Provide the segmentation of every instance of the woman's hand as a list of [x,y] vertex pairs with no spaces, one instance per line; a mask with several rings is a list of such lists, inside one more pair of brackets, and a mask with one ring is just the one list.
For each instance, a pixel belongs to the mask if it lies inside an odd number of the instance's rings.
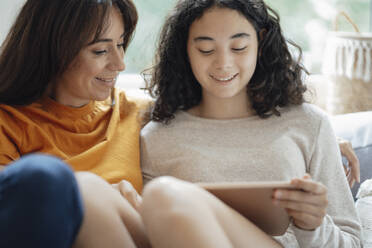
[[340,149],[342,156],[346,157],[348,161],[348,166],[344,163],[344,168],[347,178],[350,187],[353,187],[355,181],[360,182],[360,164],[358,159],[354,151],[350,142],[339,137],[337,139]]
[[122,180],[120,183],[116,184],[112,184],[113,187],[120,192],[121,196],[122,195],[137,211],[142,202],[142,198],[137,192],[134,188],[131,183],[125,180]]
[[291,184],[297,188],[293,190],[276,189],[273,196],[274,204],[275,204],[286,209],[290,217],[292,217],[294,225],[305,230],[314,230],[321,225],[326,214],[326,209],[328,205],[327,188],[323,184],[316,182],[311,179],[310,175],[306,174],[303,178],[301,178],[291,180]]

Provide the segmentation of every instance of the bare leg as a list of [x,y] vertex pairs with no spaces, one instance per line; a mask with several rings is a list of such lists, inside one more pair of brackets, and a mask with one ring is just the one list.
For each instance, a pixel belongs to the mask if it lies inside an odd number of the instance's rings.
[[81,172],[76,174],[76,176],[84,203],[84,217],[82,225],[73,247],[76,248],[81,248],[90,247],[88,248],[102,247],[119,248],[150,247],[149,243],[145,234],[141,218],[138,212],[109,184],[94,174]]
[[254,247],[266,248],[281,247],[272,237],[267,235],[253,224],[212,195],[196,186],[173,178],[165,177],[151,181],[145,188],[143,194],[143,202],[140,210],[149,238],[152,243],[154,248],[166,248],[170,247],[187,248],[192,247],[196,248],[201,247],[203,248]]

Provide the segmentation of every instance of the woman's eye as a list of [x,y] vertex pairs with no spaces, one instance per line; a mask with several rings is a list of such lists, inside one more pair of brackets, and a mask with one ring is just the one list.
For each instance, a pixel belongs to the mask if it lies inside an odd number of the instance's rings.
[[245,50],[247,47],[246,45],[245,47],[237,48],[232,48],[232,50],[237,52]]
[[211,49],[213,50],[207,50],[197,49],[203,54],[209,54],[213,52],[215,50]]
[[96,55],[102,55],[107,53],[107,50],[96,50],[92,52]]

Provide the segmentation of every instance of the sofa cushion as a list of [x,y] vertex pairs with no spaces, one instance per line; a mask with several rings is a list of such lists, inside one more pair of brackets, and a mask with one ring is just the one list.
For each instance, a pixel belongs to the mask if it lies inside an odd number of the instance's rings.
[[362,235],[364,247],[372,247],[372,210],[371,212],[372,206],[372,181],[370,178],[369,180],[365,180],[360,187],[357,195],[356,208],[361,221],[363,235]]
[[[360,162],[361,176],[361,182],[372,178],[372,111],[367,111],[365,112],[360,112],[340,115],[332,116],[331,118],[331,122],[337,136],[345,139],[350,141],[358,157]],[[356,183],[352,189],[353,195],[355,199],[360,184]]]

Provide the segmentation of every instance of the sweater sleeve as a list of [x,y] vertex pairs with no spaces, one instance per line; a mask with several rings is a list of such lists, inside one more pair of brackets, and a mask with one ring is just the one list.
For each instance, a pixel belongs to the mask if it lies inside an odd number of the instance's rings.
[[156,177],[156,173],[153,171],[155,170],[154,166],[152,162],[151,154],[148,150],[148,142],[149,142],[146,136],[146,133],[145,135],[142,129],[141,134],[141,141],[140,139],[141,147],[141,152],[140,150],[141,158],[141,167],[143,179],[143,184],[145,185],[151,180]]
[[22,136],[23,132],[21,128],[13,121],[11,117],[0,109],[0,165],[6,165],[19,158],[20,158],[20,155],[18,147],[22,141]]
[[322,225],[313,231],[308,231],[293,227],[296,236],[299,243],[300,247],[311,247],[344,248],[361,247],[361,228],[352,197],[342,165],[341,157],[334,133],[327,118],[325,116],[320,123],[319,129],[311,158],[307,168],[313,180],[323,183],[328,188],[328,203],[327,214],[324,219]]

